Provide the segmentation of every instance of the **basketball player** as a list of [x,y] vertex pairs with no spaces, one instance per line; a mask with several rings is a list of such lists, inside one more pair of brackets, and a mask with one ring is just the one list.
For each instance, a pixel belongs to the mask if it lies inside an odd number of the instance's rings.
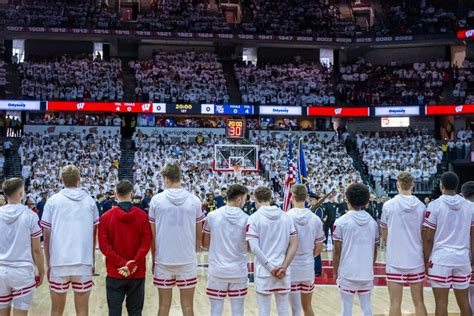
[[407,172],[402,172],[398,175],[396,184],[399,194],[384,204],[380,224],[382,231],[383,240],[386,241],[387,248],[386,253],[386,271],[390,301],[390,316],[401,316],[401,307],[403,292],[403,284],[410,284],[412,298],[415,308],[415,314],[419,316],[427,315],[423,297],[423,282],[425,278],[425,270],[423,256],[422,228],[425,212],[425,206],[419,199],[412,195],[412,190],[414,185],[412,175]]
[[128,315],[141,315],[144,303],[145,286],[146,264],[145,258],[150,249],[151,241],[151,231],[147,214],[140,208],[133,206],[132,201],[133,184],[125,179],[116,185],[116,193],[118,204],[101,216],[98,232],[98,237],[100,249],[106,258],[107,277],[106,281],[107,301],[109,309],[109,316],[121,316],[123,302],[125,298]]
[[292,186],[292,198],[293,208],[287,211],[296,229],[298,241],[298,245],[296,255],[291,264],[291,291],[290,298],[292,313],[293,316],[300,316],[302,308],[305,316],[315,316],[311,305],[312,299],[312,293],[314,289],[315,274],[314,269],[314,257],[319,255],[323,249],[323,243],[325,239],[322,222],[320,218],[305,207],[305,202],[308,196],[308,192],[305,185],[297,184]]
[[[464,198],[469,201],[474,203],[474,181],[471,181],[464,183],[461,188],[461,192]],[[474,280],[471,273],[471,276],[469,292],[471,309],[472,310],[474,311]]]
[[259,316],[269,316],[271,311],[271,294],[275,294],[276,303],[278,315],[283,316],[288,315],[288,305],[289,293],[291,289],[291,278],[288,269],[296,253],[297,247],[297,233],[289,215],[276,206],[270,206],[272,199],[272,191],[266,187],[258,187],[255,191],[255,195],[257,212],[250,216],[248,221],[246,238],[255,257],[255,283]]
[[[3,182],[3,191],[8,200],[8,204],[0,207],[0,230],[2,233],[2,238],[0,238],[0,315],[9,315],[13,307],[13,314],[19,316],[28,314],[28,310],[32,302],[35,288],[41,284],[44,277],[44,262],[40,244],[41,229],[38,224],[39,220],[38,216],[27,207],[21,204],[21,201],[24,196],[24,183],[22,179],[18,178],[12,178]],[[38,271],[38,275],[35,282],[35,265]]]
[[452,172],[444,172],[441,177],[440,189],[443,194],[428,205],[424,222],[425,232],[423,237],[424,243],[424,254],[428,277],[431,282],[435,299],[436,309],[436,315],[447,315],[448,299],[450,289],[452,286],[462,316],[471,315],[471,308],[469,302],[469,288],[471,273],[472,244],[473,240],[471,237],[474,232],[474,215],[473,204],[455,193],[459,182],[458,176]]
[[159,316],[169,315],[172,299],[172,288],[176,285],[180,290],[180,299],[183,316],[189,316],[194,315],[193,306],[194,293],[197,282],[197,251],[200,247],[202,240],[202,227],[205,216],[201,208],[201,202],[198,197],[192,194],[181,186],[181,171],[179,166],[175,164],[166,164],[161,172],[166,190],[154,196],[150,203],[149,217],[152,231],[152,254],[155,261],[154,270],[154,284],[158,288],[159,298]]
[[248,278],[247,261],[246,225],[249,216],[243,212],[242,208],[246,202],[248,193],[247,187],[237,184],[232,184],[227,191],[227,205],[220,208],[208,214],[203,231],[203,248],[209,248],[209,262],[207,294],[209,297],[211,305],[211,316],[221,316],[223,312],[224,298],[229,297],[233,316],[240,316],[244,315],[244,298],[247,293],[247,282]]
[[342,316],[348,316],[352,315],[353,296],[358,293],[361,308],[364,316],[372,316],[371,303],[371,291],[373,287],[373,266],[377,256],[377,245],[379,241],[379,230],[376,222],[364,209],[368,204],[370,197],[369,189],[365,184],[350,184],[345,193],[349,211],[335,222],[334,238],[335,242],[333,256],[334,277],[340,290],[342,302]]
[[40,223],[44,230],[44,248],[48,270],[52,307],[51,315],[55,316],[63,314],[68,290],[71,285],[74,292],[75,311],[78,316],[88,315],[90,292],[93,286],[92,276],[93,272],[96,226],[99,220],[98,210],[94,199],[86,192],[80,188],[80,170],[72,164],[64,167],[61,173],[61,178],[65,188],[53,196],[46,202]]

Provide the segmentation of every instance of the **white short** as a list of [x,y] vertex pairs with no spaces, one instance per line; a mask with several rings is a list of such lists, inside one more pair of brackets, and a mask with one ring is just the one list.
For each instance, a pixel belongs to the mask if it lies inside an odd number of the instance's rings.
[[338,278],[337,283],[338,286],[340,290],[346,293],[351,294],[363,293],[367,293],[371,291],[373,287],[373,281],[362,281],[350,280],[342,278]]
[[445,288],[462,289],[466,289],[470,286],[471,274],[472,270],[470,264],[462,266],[450,267],[432,263],[428,271],[428,278],[431,282],[432,288]]
[[196,264],[178,265],[164,265],[156,263],[155,265],[154,278],[154,283],[155,287],[160,288],[172,288],[176,286],[181,289],[194,288],[197,284],[197,268]]
[[393,267],[386,265],[386,280],[389,282],[404,284],[413,284],[423,282],[425,279],[425,270],[424,266],[416,268],[410,269],[402,269]]
[[0,309],[5,309],[11,307],[20,310],[28,310],[32,302],[36,285],[34,269],[31,267],[14,267],[0,266]]
[[302,281],[314,280],[315,278],[314,267],[314,263],[310,265],[300,266],[294,266],[292,265],[290,270],[291,280],[292,283]]
[[208,283],[206,293],[211,299],[225,299],[227,296],[231,299],[238,299],[244,297],[247,293],[248,277],[240,278],[221,278],[215,277],[208,275]]
[[261,294],[282,293],[289,293],[291,290],[291,278],[289,274],[288,274],[281,280],[272,276],[268,277],[255,277],[255,284],[256,292]]
[[91,291],[94,284],[92,280],[92,276],[88,275],[84,276],[79,276],[76,275],[72,276],[51,277],[49,278],[50,290],[54,292],[59,294],[66,293],[69,289],[71,284],[74,292],[86,292]]

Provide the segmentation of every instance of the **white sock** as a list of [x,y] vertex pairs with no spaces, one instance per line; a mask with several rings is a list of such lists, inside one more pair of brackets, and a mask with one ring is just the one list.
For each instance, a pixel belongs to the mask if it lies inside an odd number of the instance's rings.
[[244,314],[244,297],[238,297],[240,298],[236,298],[230,299],[231,308],[232,316],[243,316]]
[[271,295],[267,294],[257,293],[257,297],[258,313],[259,316],[270,316],[271,310]]
[[289,298],[290,296],[290,301],[292,313],[292,316],[301,316],[302,306],[301,298],[301,294],[298,292],[291,292]]
[[341,310],[341,316],[352,316],[353,296],[352,294],[347,293],[343,291],[340,291],[341,299],[342,303]]
[[211,316],[221,316],[223,313],[224,304],[224,300],[222,299],[212,299],[211,297],[210,301],[211,307]]
[[275,295],[277,310],[279,316],[289,316],[289,293],[275,293]]
[[361,308],[363,315],[364,316],[372,316],[371,299],[371,291],[364,293],[359,293],[358,295]]

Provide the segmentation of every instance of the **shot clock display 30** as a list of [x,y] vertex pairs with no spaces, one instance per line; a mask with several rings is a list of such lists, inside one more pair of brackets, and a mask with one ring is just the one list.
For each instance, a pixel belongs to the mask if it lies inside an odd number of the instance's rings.
[[240,119],[230,119],[228,120],[227,121],[226,136],[229,138],[244,138],[245,136],[245,124],[244,120]]

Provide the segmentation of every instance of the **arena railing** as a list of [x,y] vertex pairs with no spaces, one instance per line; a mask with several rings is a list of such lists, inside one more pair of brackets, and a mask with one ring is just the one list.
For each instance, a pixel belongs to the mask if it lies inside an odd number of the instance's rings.
[[310,117],[397,117],[447,115],[463,115],[474,114],[474,104],[463,104],[396,106],[353,107],[333,106],[312,106],[304,107],[289,105],[262,105],[238,104],[212,104],[190,103],[164,103],[142,102],[107,102],[73,101],[44,101],[22,100],[0,100],[0,110],[29,111],[101,112],[157,114],[213,115],[261,116]]

